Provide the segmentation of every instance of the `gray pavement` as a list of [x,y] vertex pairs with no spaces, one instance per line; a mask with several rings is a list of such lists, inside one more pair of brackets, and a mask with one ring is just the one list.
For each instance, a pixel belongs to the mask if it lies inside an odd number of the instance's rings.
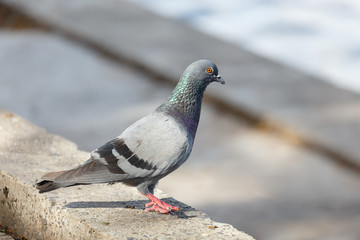
[[[359,175],[339,167],[322,154],[293,144],[278,136],[262,130],[235,117],[225,109],[205,103],[192,156],[184,166],[161,181],[158,187],[171,196],[196,208],[204,211],[215,219],[230,223],[240,230],[248,233],[258,239],[360,239],[359,207],[360,189]],[[154,80],[147,74],[123,65],[115,63],[104,58],[96,52],[54,34],[30,31],[14,32],[2,31],[0,35],[0,64],[3,68],[0,72],[0,107],[9,109],[54,133],[59,134],[77,143],[82,150],[92,150],[118,134],[131,123],[151,111],[172,92],[170,86]],[[69,188],[57,193],[64,197],[75,194],[74,198],[102,202],[101,197],[108,186],[89,188],[94,193],[89,196]],[[86,153],[81,154],[84,159],[76,158],[69,153],[70,157],[54,155],[55,159],[62,158],[50,170],[58,170],[75,165],[86,159]],[[233,86],[212,84],[208,90],[214,93]],[[113,202],[121,198],[121,187],[116,195],[116,189],[110,188],[114,191]],[[51,156],[42,156],[40,162],[54,161]],[[16,173],[18,164],[9,169]],[[48,170],[39,168],[37,175]],[[27,181],[32,181],[31,176],[27,176]],[[224,72],[220,65],[220,74]]]

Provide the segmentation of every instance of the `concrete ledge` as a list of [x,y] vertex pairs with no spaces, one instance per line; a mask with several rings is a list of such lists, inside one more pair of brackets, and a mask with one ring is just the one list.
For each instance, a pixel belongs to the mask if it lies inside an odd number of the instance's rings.
[[[119,184],[111,185],[104,184],[83,186],[67,188],[44,194],[39,194],[34,186],[34,181],[46,172],[75,166],[88,158],[88,153],[79,151],[74,143],[60,137],[49,134],[16,115],[5,111],[0,111],[0,225],[11,227],[16,234],[31,239],[172,239],[238,239],[249,240],[253,238],[246,234],[237,230],[230,225],[213,221],[207,215],[171,198],[167,200],[181,207],[182,211],[169,215],[164,215],[156,213],[147,213],[142,209],[146,201],[136,190]],[[157,190],[156,195],[163,198],[168,197]]]

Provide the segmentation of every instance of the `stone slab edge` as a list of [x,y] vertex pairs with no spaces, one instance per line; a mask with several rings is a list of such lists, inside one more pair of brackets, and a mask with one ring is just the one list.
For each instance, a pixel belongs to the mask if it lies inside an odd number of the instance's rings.
[[1,225],[11,227],[16,234],[20,236],[24,236],[29,239],[112,239],[102,233],[95,230],[85,224],[79,224],[79,220],[67,212],[62,210],[61,206],[52,202],[44,196],[40,196],[34,191],[34,187],[26,183],[4,171],[0,170],[0,184],[2,192],[0,195],[0,209]]
[[[12,228],[14,233],[19,236],[23,236],[29,239],[113,239],[101,232],[96,231],[84,223],[79,223],[79,220],[69,212],[63,210],[62,201],[51,199],[39,193],[34,186],[36,170],[33,163],[29,163],[30,159],[38,158],[39,162],[34,165],[44,164],[44,169],[53,164],[50,162],[43,162],[42,157],[50,159],[52,148],[49,144],[53,142],[62,143],[58,150],[66,156],[70,153],[75,154],[76,146],[72,143],[60,137],[48,134],[42,129],[35,126],[15,114],[0,109],[0,220],[0,225]],[[83,153],[79,151],[78,155]]]
[[[44,130],[34,125],[14,114],[0,109],[0,225],[10,227],[16,235],[25,237],[29,239],[118,239],[169,239],[164,233],[169,232],[177,238],[197,239],[200,235],[210,239],[230,239],[249,240],[253,238],[227,224],[214,222],[207,215],[173,199],[169,202],[180,206],[183,210],[175,215],[164,215],[156,213],[147,213],[142,209],[145,201],[135,188],[108,185],[104,184],[83,186],[81,191],[77,187],[61,189],[45,194],[39,194],[34,185],[35,181],[45,172],[68,168],[72,165],[81,163],[90,154],[77,150],[75,144],[61,137],[49,134]],[[152,225],[144,230],[139,228],[149,221],[153,221]],[[168,197],[157,190],[156,195],[162,198]],[[135,209],[127,209],[127,204],[136,206]],[[117,206],[107,206],[113,203]],[[121,200],[124,207],[119,205]],[[210,226],[217,226],[212,230]],[[89,206],[81,206],[86,203]],[[189,219],[186,214],[190,214]]]

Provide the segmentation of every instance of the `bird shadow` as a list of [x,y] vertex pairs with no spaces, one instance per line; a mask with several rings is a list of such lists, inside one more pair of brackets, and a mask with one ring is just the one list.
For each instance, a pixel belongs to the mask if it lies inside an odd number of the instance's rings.
[[[133,210],[143,210],[145,209],[144,205],[149,201],[143,200],[137,200],[133,201],[84,201],[70,202],[63,207],[76,209],[77,208],[84,208],[82,209],[89,208],[123,208]],[[184,219],[196,217],[196,215],[189,215],[185,214],[186,212],[195,211],[197,211],[195,209],[182,203],[175,201],[171,198],[165,198],[161,200],[170,203],[175,204],[180,207],[179,211],[170,212],[169,214],[175,216],[179,218],[186,218]]]

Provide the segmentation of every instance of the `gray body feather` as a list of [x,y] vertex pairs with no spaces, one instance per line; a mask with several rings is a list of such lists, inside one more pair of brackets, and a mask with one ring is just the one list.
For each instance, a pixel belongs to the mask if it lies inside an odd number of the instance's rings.
[[153,193],[148,190],[146,185],[155,185],[159,179],[165,176],[180,166],[189,157],[193,143],[193,139],[186,129],[173,118],[165,113],[156,111],[136,122],[125,130],[121,135],[97,149],[91,153],[91,158],[76,168],[66,171],[44,175],[42,182],[38,183],[38,187],[41,192],[53,190],[60,187],[64,187],[81,184],[88,184],[112,182],[122,182],[128,185],[134,186],[138,186],[139,191],[144,194]]

